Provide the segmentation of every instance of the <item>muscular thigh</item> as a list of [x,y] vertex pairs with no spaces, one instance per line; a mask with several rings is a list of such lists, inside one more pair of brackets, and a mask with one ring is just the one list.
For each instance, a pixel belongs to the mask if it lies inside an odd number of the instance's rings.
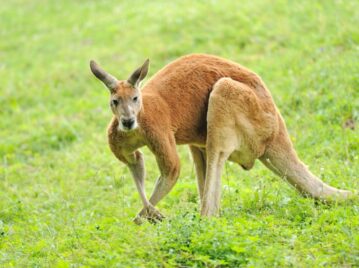
[[251,88],[244,84],[229,78],[222,78],[216,83],[210,97],[207,118],[207,143],[213,147],[220,151],[230,151],[231,155],[230,159],[248,168],[252,167],[255,160],[264,153],[265,146],[265,142],[271,134],[272,130],[270,126],[271,115],[265,113],[261,107],[260,99],[256,95]]

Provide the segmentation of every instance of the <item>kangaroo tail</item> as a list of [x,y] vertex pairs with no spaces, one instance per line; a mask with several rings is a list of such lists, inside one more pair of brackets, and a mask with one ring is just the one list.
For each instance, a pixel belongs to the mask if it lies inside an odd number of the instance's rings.
[[279,115],[279,124],[281,125],[277,134],[269,145],[268,145],[264,154],[260,159],[262,163],[276,174],[285,179],[299,191],[302,195],[325,201],[338,201],[347,199],[353,195],[352,192],[335,188],[327,184],[311,173],[305,165],[299,160],[297,155],[289,138],[283,119]]

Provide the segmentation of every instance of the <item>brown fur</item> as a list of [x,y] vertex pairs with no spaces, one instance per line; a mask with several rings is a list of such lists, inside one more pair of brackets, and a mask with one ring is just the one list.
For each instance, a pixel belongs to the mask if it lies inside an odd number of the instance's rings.
[[[175,60],[156,73],[144,86],[142,90],[141,106],[136,114],[139,127],[127,133],[119,130],[119,115],[114,111],[114,116],[108,128],[108,137],[111,150],[119,160],[128,165],[133,175],[145,208],[138,215],[135,222],[140,222],[140,217],[146,217],[152,220],[160,220],[164,216],[153,207],[172,189],[179,175],[180,169],[179,157],[176,151],[176,144],[189,144],[195,162],[202,207],[201,214],[207,216],[218,214],[220,194],[220,176],[222,167],[226,159],[239,163],[244,169],[251,169],[257,157],[268,167],[281,176],[287,176],[289,182],[293,184],[298,190],[315,198],[326,199],[336,194],[345,197],[351,193],[330,187],[312,175],[298,159],[288,136],[284,122],[272,99],[271,95],[259,76],[237,63],[214,56],[199,54],[192,54]],[[142,153],[137,149],[146,145],[154,153],[161,173],[151,197],[148,201],[143,188],[145,174]],[[118,97],[130,99],[136,87],[125,81],[119,81],[110,98]]]

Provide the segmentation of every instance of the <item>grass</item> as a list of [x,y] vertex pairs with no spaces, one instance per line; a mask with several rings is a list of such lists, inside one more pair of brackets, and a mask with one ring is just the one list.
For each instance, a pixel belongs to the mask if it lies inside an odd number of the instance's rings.
[[[0,5],[0,267],[176,267],[180,266],[209,267],[282,267],[359,266],[359,202],[331,205],[317,204],[312,200],[303,198],[259,163],[249,173],[228,162],[223,178],[222,214],[220,218],[208,220],[198,218],[198,200],[193,165],[186,147],[179,147],[182,166],[180,179],[171,194],[158,205],[167,218],[162,224],[135,226],[132,221],[141,204],[129,171],[115,159],[108,149],[105,130],[111,117],[107,91],[89,72],[88,61],[93,58],[118,77],[124,79],[148,56],[151,60],[150,76],[167,63],[184,54],[199,52],[214,54],[234,60],[254,70],[264,79],[285,119],[292,139],[300,156],[313,172],[333,186],[359,190],[358,171],[358,129],[342,128],[346,121],[359,119],[359,6],[357,1],[205,1],[75,1],[9,0]],[[156,162],[148,150],[144,148],[148,176],[146,188],[149,194],[158,174]]]

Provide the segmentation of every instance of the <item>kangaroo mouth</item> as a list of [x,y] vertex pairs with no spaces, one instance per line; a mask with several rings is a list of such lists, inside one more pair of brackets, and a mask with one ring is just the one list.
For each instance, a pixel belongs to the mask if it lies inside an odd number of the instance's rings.
[[121,123],[119,124],[118,129],[119,130],[123,132],[130,132],[136,129],[138,126],[136,122],[134,122],[131,126],[125,125],[124,125]]

